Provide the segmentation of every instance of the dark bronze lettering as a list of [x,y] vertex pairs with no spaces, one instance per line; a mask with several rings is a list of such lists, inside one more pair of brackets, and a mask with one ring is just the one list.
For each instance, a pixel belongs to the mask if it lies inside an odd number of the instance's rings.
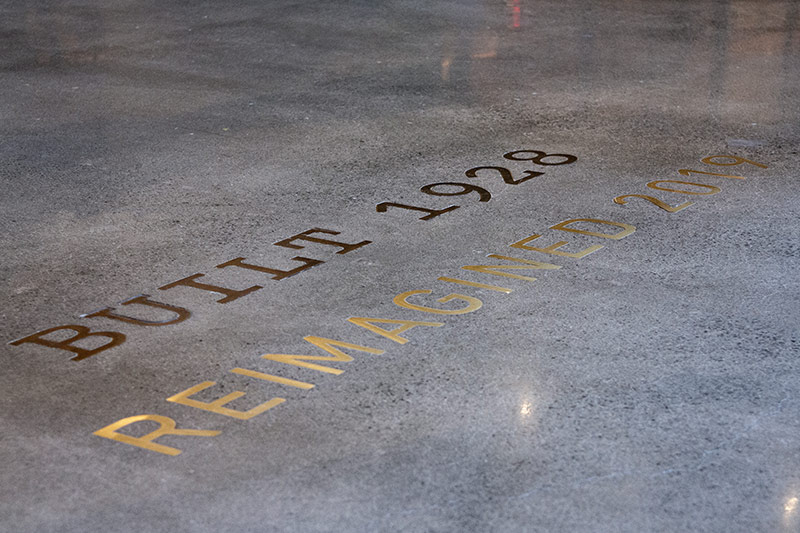
[[[123,334],[118,332],[108,331],[92,332],[89,328],[79,325],[65,325],[44,330],[14,341],[9,344],[16,346],[25,343],[33,343],[45,346],[70,351],[77,355],[70,360],[79,361],[123,343],[127,337]],[[87,349],[72,345],[72,343],[93,336],[107,337],[111,340],[107,343],[94,349]],[[72,330],[76,334],[65,340],[59,341],[49,340],[42,337],[59,330]]]
[[235,266],[248,269],[266,273],[274,275],[272,279],[279,280],[293,276],[316,265],[323,264],[324,261],[297,256],[291,260],[304,262],[304,264],[293,269],[289,270],[282,270],[274,269],[252,264],[244,263],[244,257],[236,258],[219,265],[215,268],[223,268],[231,266]]
[[496,166],[481,166],[479,167],[475,167],[466,171],[465,175],[470,178],[478,178],[477,172],[481,170],[492,170],[498,172],[502,177],[504,182],[511,185],[517,185],[533,178],[543,175],[545,173],[528,170],[522,172],[527,176],[522,178],[515,180],[511,172],[507,168]]
[[250,293],[263,288],[262,286],[256,285],[245,289],[239,290],[230,289],[213,285],[199,283],[193,280],[204,276],[204,274],[198,273],[158,288],[161,290],[167,290],[179,286],[183,286],[195,288],[211,292],[215,292],[226,296],[216,301],[223,304],[237,299]]
[[121,305],[126,305],[138,304],[167,310],[176,314],[175,318],[165,321],[151,321],[113,313],[114,308],[110,307],[88,314],[81,315],[81,318],[107,318],[116,320],[141,326],[164,326],[179,323],[189,318],[191,314],[187,309],[154,301],[148,299],[150,295],[141,295],[136,297],[120,302]]
[[311,229],[275,243],[273,245],[294,249],[303,249],[304,247],[296,244],[292,244],[293,241],[300,240],[339,247],[342,248],[337,254],[344,254],[371,243],[373,241],[363,241],[359,243],[352,244],[309,236],[314,233],[322,233],[339,236],[340,232],[318,228]]
[[420,220],[429,220],[460,207],[461,206],[455,205],[439,210],[435,210],[421,207],[389,202],[384,202],[376,205],[376,212],[387,212],[388,207],[394,207],[425,212],[429,213],[429,214],[420,218]]

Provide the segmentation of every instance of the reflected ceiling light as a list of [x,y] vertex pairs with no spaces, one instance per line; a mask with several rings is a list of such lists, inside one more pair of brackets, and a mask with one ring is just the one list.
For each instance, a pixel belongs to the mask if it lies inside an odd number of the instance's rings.
[[453,60],[452,57],[447,56],[443,58],[441,64],[441,79],[444,81],[449,81],[450,75],[450,66]]

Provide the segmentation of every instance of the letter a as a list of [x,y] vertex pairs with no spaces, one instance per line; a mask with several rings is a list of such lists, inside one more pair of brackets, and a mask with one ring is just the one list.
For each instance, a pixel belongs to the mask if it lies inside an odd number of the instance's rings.
[[[359,317],[350,317],[348,321],[394,341],[400,344],[405,344],[409,340],[399,335],[399,334],[418,326],[442,327],[444,323],[407,320],[401,320],[383,319]],[[384,329],[373,324],[372,322],[394,324],[402,324],[402,326],[391,330]]]

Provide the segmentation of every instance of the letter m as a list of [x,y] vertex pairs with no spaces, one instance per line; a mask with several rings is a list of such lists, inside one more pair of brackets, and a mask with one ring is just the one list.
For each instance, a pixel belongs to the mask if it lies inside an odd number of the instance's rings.
[[326,338],[311,336],[305,336],[304,340],[328,352],[332,356],[295,355],[291,354],[266,354],[261,357],[265,359],[306,368],[337,375],[342,373],[342,370],[323,365],[306,362],[309,361],[332,361],[349,362],[354,359],[336,347],[345,348],[380,355],[386,352],[381,350]]

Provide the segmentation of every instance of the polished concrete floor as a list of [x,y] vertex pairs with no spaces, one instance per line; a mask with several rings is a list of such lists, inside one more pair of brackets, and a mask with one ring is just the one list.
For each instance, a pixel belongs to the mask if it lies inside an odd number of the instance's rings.
[[800,307],[798,174],[800,166],[800,2],[789,0],[560,0],[244,1],[8,0],[0,3],[0,99],[2,321],[0,530],[11,532],[417,532],[800,532]]

